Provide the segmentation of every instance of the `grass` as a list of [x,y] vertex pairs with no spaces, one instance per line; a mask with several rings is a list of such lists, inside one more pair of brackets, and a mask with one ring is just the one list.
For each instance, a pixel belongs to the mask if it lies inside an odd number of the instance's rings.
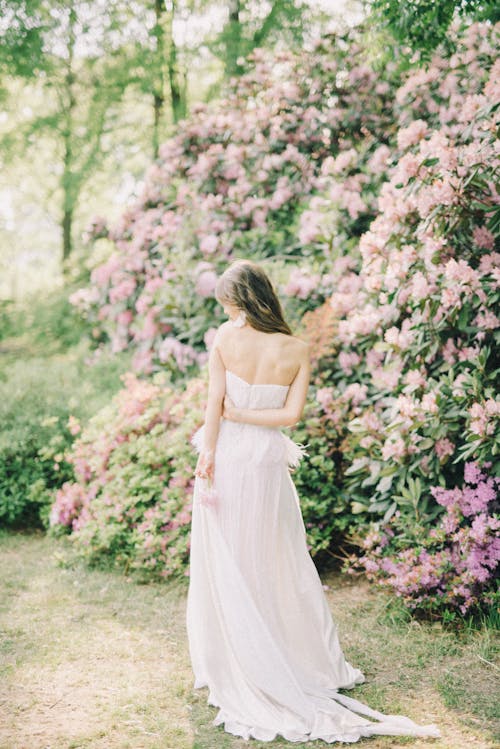
[[[294,746],[322,748],[325,743],[292,744],[279,740],[269,743],[239,740],[211,724],[217,709],[206,706],[206,689],[194,692],[185,631],[185,585],[175,584],[140,584],[119,573],[88,569],[75,561],[65,539],[57,540],[38,534],[1,534],[0,539],[0,628],[0,749],[244,749],[289,749]],[[492,629],[466,629],[458,634],[437,624],[424,624],[409,620],[401,610],[387,606],[387,599],[361,582],[330,573],[323,581],[330,586],[326,593],[339,628],[347,659],[364,670],[368,681],[354,690],[354,697],[384,712],[409,714],[415,721],[437,723],[443,735],[440,740],[382,737],[366,739],[355,745],[373,749],[391,749],[399,747],[450,749],[493,749],[500,738],[500,717],[496,706],[499,666],[495,663],[496,639]]]

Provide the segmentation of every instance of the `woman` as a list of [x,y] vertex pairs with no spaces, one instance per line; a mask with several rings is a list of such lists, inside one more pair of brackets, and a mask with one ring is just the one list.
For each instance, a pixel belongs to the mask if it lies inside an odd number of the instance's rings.
[[[230,318],[217,331],[209,356],[209,386],[205,422],[191,440],[200,454],[195,472],[187,617],[188,638],[196,688],[209,687],[208,703],[220,708],[213,722],[234,735],[271,742],[278,734],[292,742],[315,740],[352,742],[374,734],[440,736],[435,726],[419,726],[403,716],[386,716],[337,691],[364,682],[363,673],[346,662],[316,568],[309,554],[298,497],[288,467],[297,464],[304,450],[279,430],[300,420],[307,394],[310,374],[309,346],[292,335],[270,280],[259,266],[248,261],[235,261],[218,279],[215,296]],[[375,723],[357,713],[377,719]]]

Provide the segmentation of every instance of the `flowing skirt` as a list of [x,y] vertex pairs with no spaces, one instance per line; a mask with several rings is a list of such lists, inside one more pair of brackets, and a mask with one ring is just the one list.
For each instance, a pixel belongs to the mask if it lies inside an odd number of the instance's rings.
[[[217,443],[214,483],[216,499],[207,499],[207,481],[195,478],[190,557],[190,581],[187,606],[187,627],[195,688],[208,687],[208,703],[220,708],[213,722],[235,736],[270,741],[279,735],[292,743],[314,740],[354,742],[363,737],[374,735],[440,736],[435,725],[419,726],[404,716],[384,715],[337,691],[363,683],[365,676],[345,659],[317,570],[309,554],[299,500],[288,466],[299,461],[303,449],[277,430],[276,437],[261,431],[262,442],[266,436],[279,441],[284,452],[278,460],[279,448],[263,450],[258,463],[232,459],[243,443],[226,442],[227,433]],[[193,437],[193,444],[200,449],[202,430]],[[260,430],[254,429],[253,439],[257,438]]]

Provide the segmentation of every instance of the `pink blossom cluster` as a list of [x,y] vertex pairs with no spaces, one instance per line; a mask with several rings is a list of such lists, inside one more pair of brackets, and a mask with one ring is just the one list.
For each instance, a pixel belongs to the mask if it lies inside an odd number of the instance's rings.
[[184,574],[187,562],[194,476],[192,463],[194,459],[189,441],[191,435],[201,422],[206,394],[206,381],[199,379],[191,380],[183,392],[172,389],[163,375],[156,375],[151,381],[138,379],[132,372],[123,376],[124,387],[107,407],[95,416],[83,430],[74,418],[70,419],[70,427],[77,438],[66,458],[73,467],[76,481],[65,483],[57,493],[50,514],[50,526],[66,528],[72,535],[77,549],[89,560],[96,559],[103,553],[111,557],[116,556],[116,564],[126,557],[131,567],[149,571],[160,577]]
[[487,603],[494,588],[494,583],[500,560],[500,520],[497,514],[499,495],[500,479],[487,475],[485,466],[481,467],[475,462],[465,463],[464,473],[465,485],[461,488],[446,489],[440,486],[431,488],[432,495],[445,510],[437,527],[428,532],[423,527],[411,538],[402,531],[407,522],[399,511],[390,523],[375,528],[365,536],[363,547],[364,554],[358,559],[350,558],[351,570],[363,568],[369,579],[394,591],[412,609],[438,614],[444,609],[459,611],[462,615]]

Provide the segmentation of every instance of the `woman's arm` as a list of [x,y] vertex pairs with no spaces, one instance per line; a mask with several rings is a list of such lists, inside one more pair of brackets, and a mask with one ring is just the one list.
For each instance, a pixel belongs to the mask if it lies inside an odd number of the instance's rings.
[[209,379],[207,404],[205,414],[205,422],[203,448],[208,451],[215,450],[220,426],[220,419],[222,415],[224,395],[226,390],[225,369],[217,347],[219,333],[217,333],[210,351],[208,362]]
[[277,427],[282,426],[292,426],[300,420],[307,397],[310,375],[310,347],[305,345],[299,369],[290,387],[285,404],[282,408],[270,409],[242,409],[232,406],[228,407],[224,404],[223,417],[229,420],[263,426]]
[[195,475],[201,478],[213,479],[215,467],[214,458],[223,407],[223,402],[226,388],[225,377],[225,369],[217,348],[219,333],[217,333],[210,351],[208,362],[209,379],[207,404],[206,408],[203,435],[203,442],[195,470]]

